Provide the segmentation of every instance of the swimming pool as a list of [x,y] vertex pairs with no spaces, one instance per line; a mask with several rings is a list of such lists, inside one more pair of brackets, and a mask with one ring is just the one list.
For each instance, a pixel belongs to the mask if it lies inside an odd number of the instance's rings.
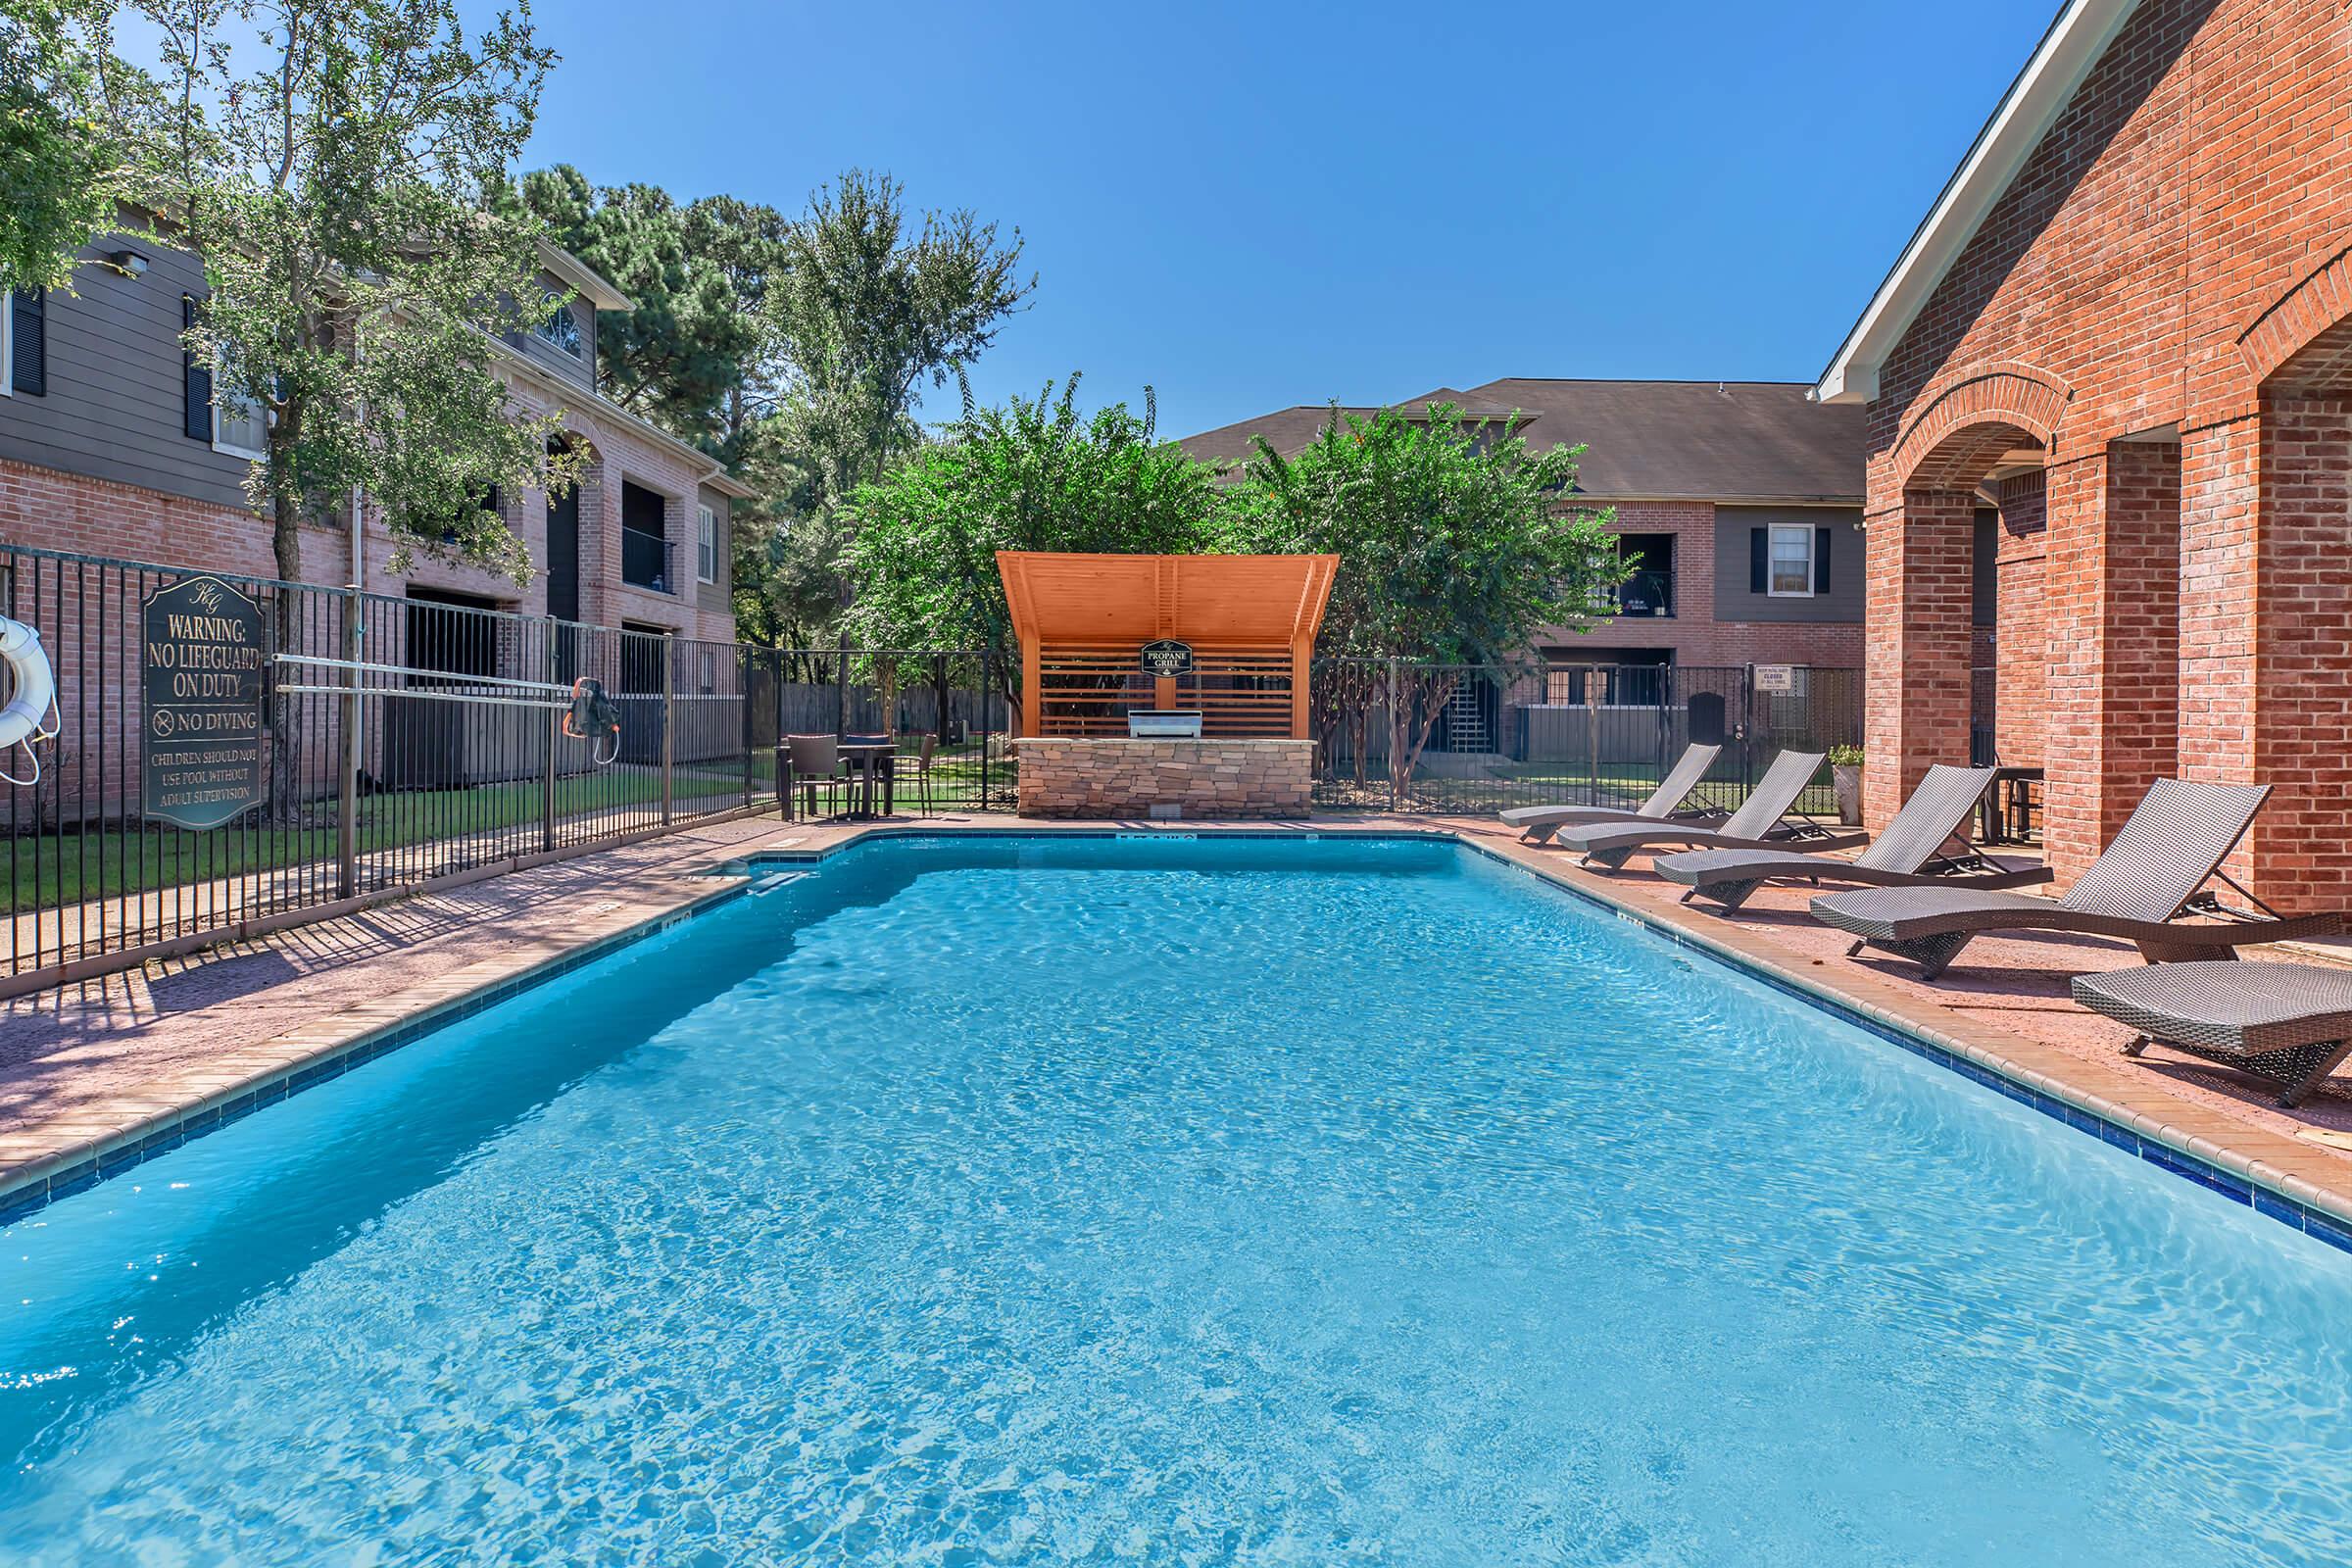
[[0,1560],[27,1563],[857,1563],[2304,1564],[2352,1559],[2352,1259],[1484,857],[1435,841],[1001,838],[876,841],[638,944],[0,1230]]

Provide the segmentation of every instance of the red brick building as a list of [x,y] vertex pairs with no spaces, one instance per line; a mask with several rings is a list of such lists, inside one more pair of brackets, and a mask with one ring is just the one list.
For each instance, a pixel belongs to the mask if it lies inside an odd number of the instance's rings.
[[2271,784],[2277,791],[2230,869],[2269,903],[2301,910],[2352,903],[2352,29],[2336,0],[2070,0],[1822,376],[1819,398],[1868,408],[1868,817],[1884,823],[1929,764],[1968,755],[1972,518],[1987,500],[1998,505],[1998,747],[2004,760],[2047,766],[2047,842],[2062,881],[2081,871],[2159,775]]

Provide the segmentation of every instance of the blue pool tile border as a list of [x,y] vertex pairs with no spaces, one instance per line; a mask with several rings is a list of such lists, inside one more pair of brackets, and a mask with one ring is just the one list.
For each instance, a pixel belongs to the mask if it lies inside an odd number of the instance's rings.
[[318,1059],[288,1070],[251,1090],[179,1115],[123,1144],[0,1194],[0,1228],[240,1120],[251,1113],[332,1079],[448,1026],[463,1021],[741,897],[748,890],[738,886],[720,889],[631,927],[553,957],[383,1028],[361,1035]]

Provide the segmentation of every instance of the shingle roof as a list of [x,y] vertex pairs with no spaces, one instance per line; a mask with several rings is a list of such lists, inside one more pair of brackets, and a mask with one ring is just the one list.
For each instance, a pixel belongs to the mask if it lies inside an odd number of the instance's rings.
[[[1583,444],[1579,490],[1597,499],[1691,499],[1862,503],[1865,484],[1864,410],[1810,402],[1807,383],[1588,380],[1505,378],[1462,391],[1445,388],[1395,405],[1409,416],[1433,402],[1457,402],[1469,417],[1499,417],[1515,411],[1527,416],[1526,436],[1539,446]],[[1239,462],[1250,455],[1256,434],[1287,455],[1309,445],[1331,414],[1325,406],[1298,406],[1192,436],[1182,443],[1194,457],[1212,462]],[[1372,414],[1372,407],[1344,407],[1342,413]]]

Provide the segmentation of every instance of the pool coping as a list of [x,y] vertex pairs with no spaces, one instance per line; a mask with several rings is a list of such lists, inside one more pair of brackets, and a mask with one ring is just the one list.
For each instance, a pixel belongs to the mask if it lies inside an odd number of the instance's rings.
[[[0,1227],[267,1106],[753,891],[756,864],[818,864],[861,844],[898,839],[952,838],[1365,837],[1447,843],[1536,878],[1680,946],[1686,946],[2062,1122],[2341,1250],[2352,1251],[2352,1165],[2278,1135],[1981,1020],[1926,1018],[1912,999],[1863,970],[1806,973],[1819,966],[1725,919],[1635,899],[1542,849],[1474,835],[1455,825],[1365,817],[1241,822],[884,822],[850,825],[763,849],[757,842],[711,850],[703,865],[659,873],[674,896],[664,907],[519,965],[510,956],[474,963],[353,1008],[312,1020],[224,1058],[196,1094],[14,1161],[0,1148]],[[2082,1079],[2115,1076],[2120,1096]]]

